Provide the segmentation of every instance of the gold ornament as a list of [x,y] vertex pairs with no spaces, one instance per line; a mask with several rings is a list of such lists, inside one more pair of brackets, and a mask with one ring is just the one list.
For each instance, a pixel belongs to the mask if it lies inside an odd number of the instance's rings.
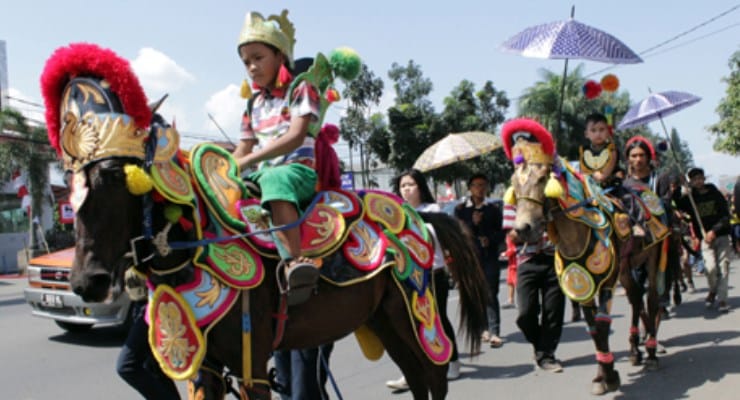
[[293,66],[293,52],[295,41],[295,30],[294,25],[287,19],[288,10],[284,9],[280,15],[271,15],[266,18],[257,12],[250,12],[246,15],[244,24],[238,38],[238,48],[247,43],[260,42],[269,44],[280,50],[287,58],[291,66]]

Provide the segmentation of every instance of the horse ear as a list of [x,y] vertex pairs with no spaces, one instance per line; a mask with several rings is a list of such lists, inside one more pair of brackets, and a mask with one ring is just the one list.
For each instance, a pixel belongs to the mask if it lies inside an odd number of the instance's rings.
[[156,113],[168,96],[168,94],[165,94],[158,100],[154,102],[148,104],[149,109],[151,110],[152,114]]

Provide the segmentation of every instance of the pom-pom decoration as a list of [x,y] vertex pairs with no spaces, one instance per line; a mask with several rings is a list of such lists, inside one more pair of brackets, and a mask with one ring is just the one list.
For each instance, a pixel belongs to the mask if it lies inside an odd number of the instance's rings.
[[660,152],[665,152],[670,149],[670,144],[668,141],[665,140],[659,141],[656,146],[656,150]]
[[552,173],[546,184],[544,192],[546,197],[556,199],[561,198],[564,194],[564,190],[561,184],[554,173]]
[[339,93],[336,89],[332,88],[328,88],[325,95],[327,102],[332,103],[338,101],[342,98],[341,97]]
[[334,144],[338,142],[340,135],[340,131],[336,124],[327,123],[323,125],[320,131],[320,135],[324,135],[324,136],[330,144]]
[[516,203],[516,198],[513,186],[509,186],[506,190],[503,196],[503,202],[506,204],[511,205],[515,205]]
[[164,209],[164,215],[167,221],[173,224],[178,222],[182,215],[182,210],[180,206],[175,204],[167,204]]
[[601,85],[597,82],[593,80],[588,80],[583,86],[582,90],[584,94],[587,99],[593,99],[597,97],[601,94],[602,90]]
[[124,166],[125,178],[127,187],[130,193],[134,195],[142,195],[147,193],[153,189],[153,183],[151,177],[139,166],[132,164],[128,164]]
[[362,62],[356,51],[347,47],[339,47],[331,52],[329,56],[329,62],[336,76],[348,81],[352,80],[359,75],[362,64]]
[[600,83],[603,90],[607,92],[615,92],[619,87],[620,82],[616,75],[612,74],[608,74],[601,78]]
[[240,97],[244,99],[248,99],[252,97],[253,93],[250,85],[246,79],[242,82],[240,89]]

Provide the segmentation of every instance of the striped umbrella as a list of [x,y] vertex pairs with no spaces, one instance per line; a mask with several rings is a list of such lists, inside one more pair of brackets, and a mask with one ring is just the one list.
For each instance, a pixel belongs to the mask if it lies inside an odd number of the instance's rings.
[[662,118],[682,110],[699,102],[701,98],[689,93],[677,91],[664,91],[666,92],[653,93],[638,103],[630,107],[630,108],[617,126],[618,129],[625,129],[640,126],[658,120],[662,122]]
[[502,145],[500,139],[495,135],[487,132],[476,131],[457,133],[449,134],[424,150],[412,167],[425,172],[461,161],[469,159],[485,154],[501,147]]

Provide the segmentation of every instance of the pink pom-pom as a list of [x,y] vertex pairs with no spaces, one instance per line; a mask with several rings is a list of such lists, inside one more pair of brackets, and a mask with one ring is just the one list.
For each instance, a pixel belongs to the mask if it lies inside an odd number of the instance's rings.
[[340,133],[339,128],[335,125],[330,123],[326,123],[321,129],[320,134],[325,136],[328,142],[332,144],[336,143],[339,139]]

